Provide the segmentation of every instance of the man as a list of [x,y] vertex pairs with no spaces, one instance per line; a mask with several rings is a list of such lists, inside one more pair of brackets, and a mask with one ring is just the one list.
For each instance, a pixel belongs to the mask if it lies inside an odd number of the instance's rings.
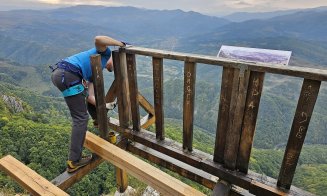
[[[90,56],[94,54],[101,54],[101,59],[102,69],[107,68],[108,72],[113,70],[113,64],[111,56],[111,51],[108,46],[118,46],[122,47],[127,44],[116,40],[107,36],[95,36],[95,48],[70,56],[60,61],[55,65],[51,67],[53,71],[52,74],[51,79],[53,83],[63,94],[66,103],[70,111],[72,119],[72,129],[69,155],[67,163],[67,172],[73,172],[91,162],[92,156],[82,156],[83,145],[87,129],[88,117],[86,98],[86,96],[91,104],[95,104],[95,98],[91,96],[87,97],[87,89],[85,88],[88,83],[92,88],[92,72],[90,60]],[[94,119],[94,108],[91,113]],[[92,108],[90,104],[88,108]]]

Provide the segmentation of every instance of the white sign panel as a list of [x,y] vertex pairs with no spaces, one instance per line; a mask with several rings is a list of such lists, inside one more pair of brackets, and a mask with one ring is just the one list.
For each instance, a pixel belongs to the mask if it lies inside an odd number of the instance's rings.
[[271,63],[275,64],[288,65],[290,58],[292,52],[290,51],[273,50],[265,49],[253,48],[239,47],[222,45],[218,53],[217,57],[226,58],[230,59],[237,60],[252,62]]

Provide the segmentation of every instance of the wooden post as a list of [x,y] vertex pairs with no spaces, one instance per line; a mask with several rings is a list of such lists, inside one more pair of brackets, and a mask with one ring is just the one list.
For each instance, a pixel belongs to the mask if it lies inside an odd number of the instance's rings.
[[283,188],[290,189],[293,178],[304,141],[316,101],[319,92],[321,81],[312,80],[308,79],[304,79],[299,100],[293,122],[291,130],[285,152],[277,183],[278,186]]
[[163,97],[163,59],[161,58],[157,58],[153,57],[152,64],[153,62],[153,80],[154,100],[155,114],[156,134],[156,138],[162,141],[165,137],[164,126],[164,113],[163,106],[164,102]]
[[94,91],[96,103],[97,119],[99,126],[100,136],[105,139],[106,139],[108,135],[107,118],[107,114],[105,102],[104,85],[102,68],[101,63],[101,56],[98,54],[94,55],[93,54],[90,58],[92,70],[92,77],[94,85]]
[[132,115],[133,125],[133,130],[138,131],[140,131],[140,116],[139,111],[138,92],[137,78],[136,67],[136,63],[135,54],[126,54],[127,67],[128,71],[127,70],[129,84],[130,98]]
[[213,158],[215,162],[224,163],[224,154],[226,139],[226,134],[228,126],[228,120],[231,101],[231,96],[232,92],[231,90],[233,86],[234,70],[235,69],[231,68],[223,67],[222,81],[220,95],[219,110],[217,123],[216,136],[214,154],[214,158]]
[[246,101],[244,118],[243,122],[242,129],[240,144],[238,157],[237,164],[239,171],[246,173],[248,172],[248,169],[251,152],[256,124],[262,90],[263,86],[265,72],[257,72],[251,71],[250,75],[249,84]]
[[188,151],[192,151],[193,135],[193,129],[194,107],[195,90],[196,70],[196,63],[190,62],[185,61],[184,70],[184,91],[183,112],[183,149],[187,149]]
[[238,152],[240,141],[241,132],[241,128],[243,120],[245,104],[247,90],[249,78],[249,70],[246,69],[246,66],[241,66],[240,69],[235,69],[234,72],[233,85],[231,97],[231,103],[229,112],[228,127],[226,137],[225,149],[224,154],[224,167],[233,170],[236,168],[236,164]]
[[118,81],[114,80],[108,91],[106,95],[106,99],[105,97],[106,103],[107,103],[115,101],[116,97],[117,99],[118,89],[119,91],[118,87],[117,82]]
[[[119,122],[120,126],[124,128],[128,128],[129,127],[130,117],[130,107],[128,86],[127,75],[126,54],[122,52],[114,51],[112,52],[113,56],[114,69],[115,79],[117,82],[120,89],[120,90],[117,96],[118,107],[119,117]],[[117,188],[121,194],[122,193],[127,189],[128,183],[128,179],[126,171],[121,170],[120,168],[116,167],[116,178]]]

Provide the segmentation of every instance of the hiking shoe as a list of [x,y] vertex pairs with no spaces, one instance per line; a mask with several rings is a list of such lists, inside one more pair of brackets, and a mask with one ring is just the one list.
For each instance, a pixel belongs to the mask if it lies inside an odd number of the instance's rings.
[[82,156],[82,158],[78,161],[72,161],[68,160],[67,163],[67,172],[70,173],[75,171],[78,170],[78,169],[83,167],[90,163],[92,159],[92,155],[87,155],[89,156]]

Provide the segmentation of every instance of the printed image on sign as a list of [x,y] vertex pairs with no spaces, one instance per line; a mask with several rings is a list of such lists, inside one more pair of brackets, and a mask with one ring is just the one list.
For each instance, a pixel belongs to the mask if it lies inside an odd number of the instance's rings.
[[218,53],[217,57],[226,58],[234,60],[238,60],[250,62],[269,63],[284,65],[288,65],[291,55],[292,51],[271,50],[267,49],[251,48],[242,47],[230,46],[222,45]]

